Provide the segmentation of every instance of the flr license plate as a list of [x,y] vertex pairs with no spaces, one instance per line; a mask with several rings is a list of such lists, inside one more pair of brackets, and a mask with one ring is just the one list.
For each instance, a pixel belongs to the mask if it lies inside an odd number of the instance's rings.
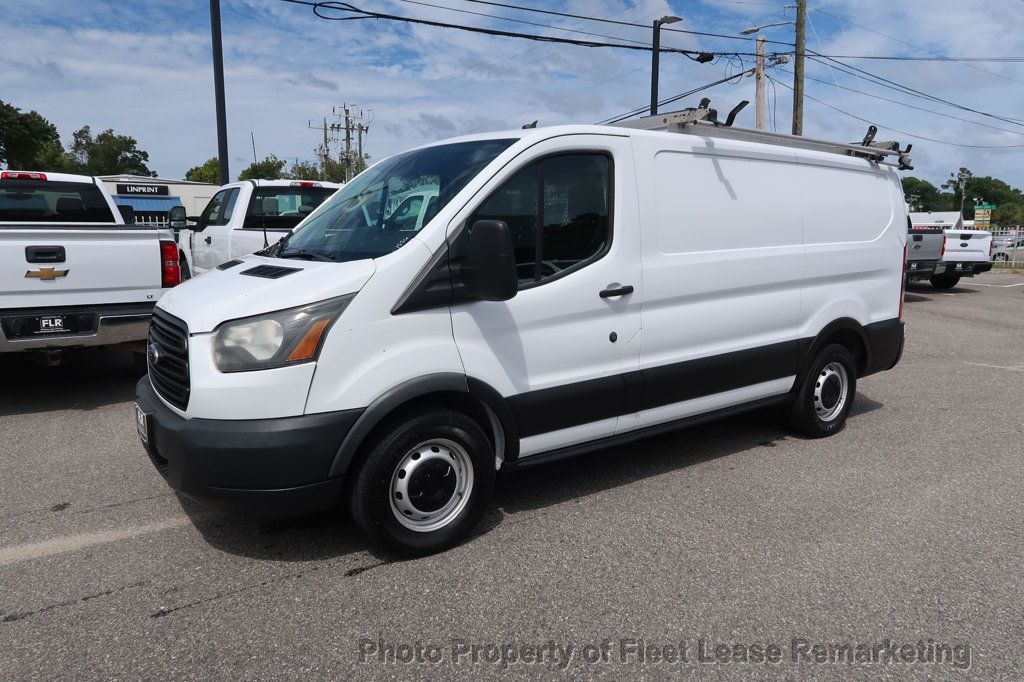
[[138,434],[143,443],[147,445],[149,444],[149,427],[148,416],[137,403],[135,406],[136,418],[136,422]]
[[31,331],[35,335],[59,334],[72,333],[76,330],[72,326],[72,321],[68,316],[60,315],[42,315],[37,318],[36,328]]

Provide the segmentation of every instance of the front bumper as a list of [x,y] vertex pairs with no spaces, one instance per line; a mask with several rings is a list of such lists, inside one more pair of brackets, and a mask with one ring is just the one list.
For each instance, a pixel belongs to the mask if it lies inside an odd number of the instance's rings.
[[939,275],[950,275],[964,277],[969,277],[992,270],[992,263],[989,261],[950,261],[948,262],[939,262],[935,269],[934,274]]
[[[146,340],[154,303],[135,304],[56,307],[0,310],[0,352],[41,349],[55,349],[92,346],[106,346]],[[73,334],[19,336],[17,326],[24,318],[45,315],[81,316],[87,331]]]
[[363,410],[351,410],[286,418],[245,420],[184,419],[167,407],[154,392],[147,374],[137,384],[136,401],[148,420],[148,441],[144,446],[153,464],[173,489],[208,505],[231,512],[263,517],[288,517],[330,509],[338,503],[343,489],[343,477],[329,478],[329,472],[342,442]]

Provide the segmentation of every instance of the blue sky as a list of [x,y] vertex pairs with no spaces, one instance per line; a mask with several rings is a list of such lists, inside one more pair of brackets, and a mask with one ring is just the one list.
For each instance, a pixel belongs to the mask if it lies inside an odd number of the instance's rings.
[[[546,44],[377,20],[331,22],[316,18],[309,8],[274,0],[222,0],[230,158],[233,175],[251,161],[250,130],[260,157],[272,153],[287,159],[312,159],[319,133],[306,127],[346,101],[373,114],[366,148],[376,160],[416,144],[461,134],[516,127],[539,118],[541,125],[596,121],[643,105],[648,101],[649,57],[647,53]],[[208,7],[206,0],[152,0],[138,1],[6,0],[0,36],[0,97],[24,109],[35,109],[57,124],[65,139],[82,124],[134,135],[151,156],[151,168],[170,178],[216,154]],[[1019,0],[810,0],[808,48],[825,54],[921,56],[1024,56],[1024,4]],[[961,164],[1024,186],[1024,150],[961,147],[911,138],[906,133],[967,145],[996,146],[1024,144],[1024,126],[987,118],[886,89],[812,62],[808,67],[808,96],[901,133],[882,130],[879,137],[914,143],[915,174],[940,182]],[[890,62],[850,59],[848,63],[919,90],[982,110],[1024,120],[1024,63]],[[783,0],[512,0],[516,4],[645,24],[669,12],[685,19],[679,28],[734,35],[747,26],[793,19]],[[649,41],[650,29],[532,14],[458,0],[422,0],[439,8],[402,0],[362,0],[356,5],[381,12],[516,31],[583,37],[564,30],[587,31],[625,40]],[[662,57],[661,95],[668,96],[740,71],[751,64],[747,56],[698,65],[676,54]],[[812,100],[805,104],[805,134],[844,140],[860,139],[867,124]],[[665,33],[663,45],[712,51],[752,51],[752,42]],[[741,99],[753,99],[753,79],[746,78],[703,92],[725,111]],[[768,91],[770,121],[788,132],[791,92],[779,84]],[[837,84],[992,126],[986,127],[923,112],[842,89]],[[792,26],[766,29],[769,40],[792,41]],[[792,82],[787,66],[772,72],[777,81]],[[739,125],[753,126],[753,105],[740,116]],[[507,19],[468,15],[444,7],[496,15]],[[511,18],[551,25],[551,29],[515,23]],[[679,104],[692,106],[701,95]]]

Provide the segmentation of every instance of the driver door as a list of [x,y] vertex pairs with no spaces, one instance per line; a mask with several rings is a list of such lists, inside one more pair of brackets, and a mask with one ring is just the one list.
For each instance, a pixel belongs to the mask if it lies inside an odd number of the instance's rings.
[[193,266],[197,273],[205,272],[230,259],[229,231],[225,227],[231,219],[240,189],[236,188],[222,189],[212,198],[200,217],[200,224],[204,228],[195,232],[192,239]]
[[516,416],[520,433],[520,456],[527,456],[613,435],[620,419],[630,419],[624,370],[634,368],[638,356],[642,289],[639,230],[632,156],[628,138],[609,135],[562,136],[535,146],[497,175],[480,195],[480,200],[457,216],[449,231],[487,218],[506,221],[513,234],[520,289],[515,297],[505,302],[472,301],[452,307],[453,332],[468,376],[488,383],[506,397]]

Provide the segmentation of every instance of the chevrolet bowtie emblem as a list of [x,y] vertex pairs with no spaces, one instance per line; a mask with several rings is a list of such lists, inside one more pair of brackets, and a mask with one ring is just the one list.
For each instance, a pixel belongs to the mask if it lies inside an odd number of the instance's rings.
[[51,281],[68,275],[69,270],[56,270],[51,267],[44,267],[37,270],[26,271],[25,278],[36,278],[45,281]]

